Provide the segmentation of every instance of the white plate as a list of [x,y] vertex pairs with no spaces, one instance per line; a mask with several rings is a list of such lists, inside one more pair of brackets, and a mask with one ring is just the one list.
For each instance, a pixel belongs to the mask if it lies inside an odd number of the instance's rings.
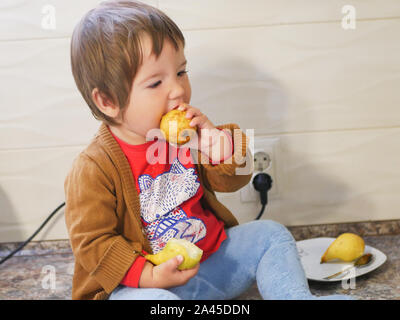
[[387,259],[386,255],[379,250],[367,245],[365,247],[364,253],[371,253],[374,257],[373,261],[367,266],[360,268],[352,268],[347,272],[331,279],[324,279],[324,278],[340,271],[347,267],[352,265],[352,263],[343,262],[338,260],[326,263],[320,264],[321,257],[329,246],[336,238],[325,238],[317,238],[299,241],[296,242],[300,258],[307,277],[308,279],[312,280],[329,282],[340,281],[359,276],[374,270],[383,264]]

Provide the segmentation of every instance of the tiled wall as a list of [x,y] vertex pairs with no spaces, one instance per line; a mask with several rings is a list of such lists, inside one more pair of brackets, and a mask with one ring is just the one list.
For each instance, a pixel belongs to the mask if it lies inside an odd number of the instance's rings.
[[[233,122],[245,129],[255,129],[255,136],[277,137],[279,142],[275,156],[279,193],[271,199],[264,216],[291,226],[311,224],[374,220],[400,219],[400,1],[384,0],[323,1],[319,0],[228,0],[155,0],[146,2],[162,8],[182,29],[187,40],[186,54],[193,92],[192,104],[202,109],[215,124]],[[97,130],[98,123],[94,120],[75,86],[69,64],[69,43],[73,27],[83,14],[100,1],[32,0],[1,0],[0,8],[0,242],[20,241],[26,239],[58,204],[64,201],[63,181],[73,159],[85,146]],[[261,208],[258,204],[240,203],[240,191],[230,194],[217,194],[222,202],[235,213],[241,222],[252,220]],[[61,212],[34,240],[68,238]],[[356,29],[342,29],[342,7],[349,4],[356,8]],[[55,24],[46,18],[50,14],[48,10],[55,10]]]

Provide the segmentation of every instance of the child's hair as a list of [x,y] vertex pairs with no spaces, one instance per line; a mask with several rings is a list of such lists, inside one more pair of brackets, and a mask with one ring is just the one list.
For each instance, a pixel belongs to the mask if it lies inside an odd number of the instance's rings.
[[101,112],[97,107],[92,98],[92,90],[97,87],[104,98],[108,99],[122,111],[128,103],[133,80],[139,67],[142,63],[143,55],[140,37],[145,33],[152,39],[152,53],[158,57],[162,51],[164,39],[169,39],[177,51],[180,45],[185,46],[184,36],[175,23],[166,15],[158,9],[140,2],[124,0],[126,1],[104,1],[95,8],[89,11],[80,21],[74,29],[71,40],[71,62],[72,72],[77,86],[83,97],[89,106],[95,118],[109,124],[116,124],[115,120]]

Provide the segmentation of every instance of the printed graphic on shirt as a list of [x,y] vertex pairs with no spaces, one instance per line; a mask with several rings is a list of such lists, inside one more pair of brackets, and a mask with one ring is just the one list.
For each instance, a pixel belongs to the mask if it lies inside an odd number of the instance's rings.
[[204,222],[200,219],[193,217],[189,218],[185,212],[179,205],[194,196],[200,187],[194,168],[187,168],[182,165],[177,157],[172,164],[169,171],[161,174],[154,178],[146,174],[139,176],[138,181],[140,192],[141,216],[146,225],[145,229],[154,254],[161,250],[170,238],[183,238],[194,243],[205,237],[206,233],[206,228]]

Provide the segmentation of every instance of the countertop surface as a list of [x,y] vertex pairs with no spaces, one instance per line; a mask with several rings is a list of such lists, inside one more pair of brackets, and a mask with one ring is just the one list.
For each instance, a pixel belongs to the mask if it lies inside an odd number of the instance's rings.
[[[68,243],[65,239],[64,241],[50,241],[43,245],[38,243],[31,248],[23,250],[0,266],[0,299],[71,299],[71,292],[74,258]],[[334,294],[348,294],[358,299],[369,300],[373,299],[400,300],[400,235],[380,235],[378,236],[367,236],[363,237],[367,245],[377,248],[386,254],[388,259],[381,267],[367,274],[356,278],[353,287],[343,285],[341,281],[332,283],[309,281],[310,290],[313,294],[320,296]],[[256,282],[250,289],[237,298],[245,300],[261,300]],[[0,258],[4,257],[7,253],[3,246],[0,252]]]

